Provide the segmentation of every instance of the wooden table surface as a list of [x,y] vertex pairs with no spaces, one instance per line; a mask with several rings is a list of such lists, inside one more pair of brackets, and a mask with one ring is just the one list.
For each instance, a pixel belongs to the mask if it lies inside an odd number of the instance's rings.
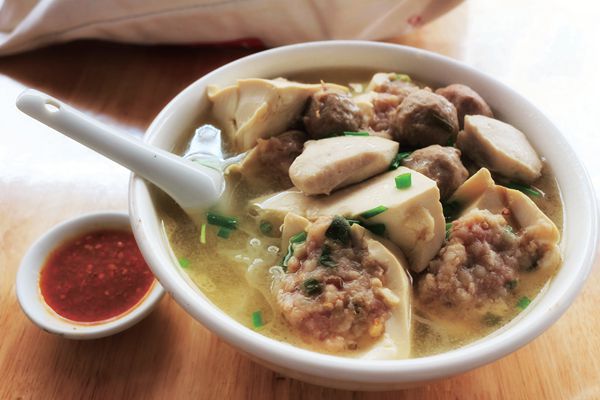
[[[130,330],[109,338],[84,342],[70,341],[45,333],[33,325],[19,309],[14,288],[16,269],[29,244],[50,227],[66,218],[90,211],[126,209],[128,171],[17,112],[13,102],[25,86],[37,87],[108,123],[139,136],[167,101],[192,81],[220,65],[250,53],[250,50],[170,47],[142,47],[86,42],[53,47],[0,60],[0,399],[145,398],[244,398],[281,399],[286,398],[387,399],[419,398],[434,399],[498,398],[517,399],[600,399],[600,323],[597,307],[600,302],[600,270],[595,268],[579,298],[557,324],[527,346],[497,362],[453,378],[406,391],[382,393],[345,392],[318,387],[282,377],[246,359],[186,314],[172,299],[167,296],[150,316]],[[508,83],[536,103],[557,123],[587,164],[597,185],[600,179],[600,169],[597,96],[600,91],[600,16],[598,10],[584,8],[586,1],[548,1],[488,0],[467,2],[434,23],[393,41],[435,51],[457,58]]]

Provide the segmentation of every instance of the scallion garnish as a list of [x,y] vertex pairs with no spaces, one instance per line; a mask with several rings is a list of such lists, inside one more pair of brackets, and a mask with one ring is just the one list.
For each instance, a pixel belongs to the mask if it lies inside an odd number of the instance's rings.
[[503,319],[499,316],[490,312],[488,312],[482,317],[482,322],[486,325],[491,327],[492,326],[498,325],[502,320]]
[[396,73],[395,76],[396,80],[398,80],[409,83],[413,81],[412,80],[409,75],[405,74]]
[[507,186],[512,189],[518,190],[527,195],[535,197],[539,197],[543,196],[543,193],[534,187],[513,182],[510,182]]
[[350,131],[345,131],[343,132],[344,136],[369,136],[369,133],[365,131],[356,131],[358,132]]
[[362,226],[374,234],[381,236],[385,233],[386,229],[386,228],[385,224],[381,223],[366,224],[363,222],[359,220],[355,219],[350,219],[346,218],[346,219],[351,226],[355,224]]
[[402,163],[402,161],[410,156],[411,152],[399,152],[394,158],[391,163],[389,167],[389,170],[394,170],[398,168]]
[[330,239],[335,240],[339,242],[344,245],[348,244],[350,237],[350,225],[346,219],[340,216],[335,215],[329,227],[325,232],[325,236]]
[[386,206],[381,205],[366,211],[360,214],[360,218],[368,219],[373,217],[384,212],[388,209]]
[[452,226],[452,223],[446,223],[445,228],[446,236],[446,240],[449,240],[451,230]]
[[200,243],[202,244],[206,244],[206,224],[202,224],[201,226],[200,239]]
[[411,187],[412,183],[412,177],[411,173],[404,173],[395,177],[395,184],[397,189],[405,189]]
[[269,235],[272,231],[273,226],[272,225],[269,221],[261,221],[260,225],[259,227],[261,232],[265,235]]
[[257,329],[263,326],[264,325],[262,317],[262,312],[259,310],[252,312],[252,324],[255,329]]
[[304,231],[302,231],[292,236],[289,240],[290,243],[296,244],[301,243],[305,241],[307,237],[307,233]]
[[289,239],[289,243],[286,255],[284,257],[280,265],[281,265],[284,271],[287,272],[287,268],[290,258],[293,256],[296,243],[297,245],[305,241],[307,237],[307,232],[303,231],[294,235]]
[[454,147],[455,143],[456,143],[456,139],[455,137],[451,135],[448,139],[446,145],[446,146],[450,147]]
[[216,235],[224,239],[228,239],[230,236],[233,230],[225,227],[220,227]]
[[186,258],[180,258],[178,261],[181,268],[186,268],[190,265],[190,261]]
[[456,219],[461,208],[459,203],[454,201],[450,202],[443,202],[442,204],[444,217],[445,217],[446,222],[451,222]]
[[322,287],[321,283],[317,280],[313,278],[309,278],[304,281],[302,285],[302,288],[305,294],[309,296],[317,295],[321,293],[322,291]]
[[227,216],[208,211],[207,214],[207,219],[208,223],[214,225],[231,229],[236,229],[237,227],[238,221],[237,217]]
[[330,268],[334,267],[338,264],[331,258],[331,250],[329,246],[325,245],[322,248],[321,256],[319,258],[319,263],[324,266]]
[[531,303],[531,300],[526,296],[524,296],[520,298],[517,303],[517,307],[523,310]]
[[382,223],[375,223],[373,224],[366,224],[365,223],[364,228],[368,230],[374,234],[381,236],[385,233],[386,229],[386,225]]

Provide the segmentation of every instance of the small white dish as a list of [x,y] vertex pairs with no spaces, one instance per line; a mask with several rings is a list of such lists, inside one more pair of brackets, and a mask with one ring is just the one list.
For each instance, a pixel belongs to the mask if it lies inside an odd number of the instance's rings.
[[46,332],[52,333],[71,339],[93,339],[108,336],[124,330],[138,322],[150,313],[166,292],[156,280],[152,286],[139,303],[123,314],[108,320],[92,323],[79,323],[63,318],[51,309],[44,300],[40,288],[40,272],[50,253],[62,244],[80,235],[99,229],[115,229],[131,231],[130,221],[127,213],[121,212],[99,212],[76,217],[56,225],[37,240],[29,249],[22,260],[17,274],[16,287],[17,297],[23,311],[30,319],[34,323]]

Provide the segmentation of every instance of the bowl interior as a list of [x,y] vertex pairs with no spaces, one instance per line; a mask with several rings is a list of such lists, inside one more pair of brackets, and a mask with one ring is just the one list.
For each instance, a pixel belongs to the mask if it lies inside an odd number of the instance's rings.
[[131,231],[130,223],[128,214],[119,212],[89,214],[66,221],[54,227],[37,240],[30,248],[21,262],[17,277],[17,296],[23,310],[32,321],[46,331],[70,338],[77,339],[91,339],[105,336],[116,333],[125,329],[141,319],[151,311],[153,307],[163,295],[164,291],[158,282],[154,282],[150,290],[138,304],[124,314],[109,320],[91,324],[80,324],[71,322],[55,313],[45,302],[42,296],[39,285],[40,271],[52,251],[62,244],[83,234],[100,229],[115,229]]
[[[574,298],[590,271],[597,241],[597,211],[591,183],[582,165],[564,138],[543,114],[524,98],[503,84],[467,66],[442,56],[412,48],[378,43],[334,41],[288,46],[260,53],[231,63],[196,81],[169,103],[151,125],[145,139],[153,145],[170,150],[191,131],[199,116],[209,105],[205,93],[208,84],[227,85],[239,78],[254,77],[270,78],[290,75],[307,70],[337,67],[371,69],[406,73],[434,87],[455,83],[463,83],[470,86],[485,98],[498,118],[511,124],[525,132],[532,144],[546,160],[556,176],[563,196],[564,220],[562,246],[564,261],[558,274],[525,312],[494,334],[462,348],[438,355],[416,359],[388,361],[364,361],[317,354],[274,341],[241,326],[213,306],[176,266],[163,234],[146,182],[133,175],[130,187],[130,211],[135,235],[143,252],[162,284],[190,314],[227,341],[273,367],[291,374],[298,373],[303,377],[326,373],[330,380],[362,382],[413,382],[430,380],[458,373],[494,360],[520,347],[541,333],[563,313]],[[286,366],[295,366],[287,371]]]

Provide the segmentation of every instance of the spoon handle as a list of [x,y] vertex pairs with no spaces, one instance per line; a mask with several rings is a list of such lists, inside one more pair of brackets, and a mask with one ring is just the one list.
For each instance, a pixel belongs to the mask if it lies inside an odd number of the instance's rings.
[[16,102],[18,109],[37,120],[118,163],[153,183],[169,195],[189,214],[195,213],[215,202],[221,194],[223,179],[220,171],[201,166],[164,150],[151,146],[139,140],[117,132],[56,99],[36,90],[28,89],[19,96]]

